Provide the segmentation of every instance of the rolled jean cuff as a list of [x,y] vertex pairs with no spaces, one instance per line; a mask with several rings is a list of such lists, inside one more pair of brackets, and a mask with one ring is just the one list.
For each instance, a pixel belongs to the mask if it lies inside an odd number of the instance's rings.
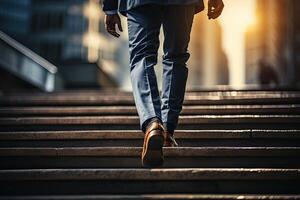
[[149,117],[141,123],[140,128],[141,126],[141,130],[143,131],[144,134],[146,131],[147,126],[154,118],[158,119],[162,124],[162,121],[160,117],[153,115],[155,116]]

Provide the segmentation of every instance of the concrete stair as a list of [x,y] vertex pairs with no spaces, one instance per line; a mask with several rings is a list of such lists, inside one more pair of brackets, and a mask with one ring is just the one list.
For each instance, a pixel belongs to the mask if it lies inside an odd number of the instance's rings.
[[0,197],[1,200],[117,200],[115,199],[129,200],[146,199],[151,200],[155,199],[162,200],[180,200],[184,199],[203,200],[235,200],[239,199],[252,200],[281,200],[300,199],[300,197],[293,195],[227,195],[205,194],[151,194],[146,195],[72,195],[38,196],[15,196],[17,197],[6,196]]
[[[63,94],[56,94],[44,95],[38,94],[33,96],[21,95],[12,95],[0,100],[1,105],[19,106],[23,105],[27,106],[32,105],[36,106],[39,105],[48,106],[52,105],[69,106],[85,106],[90,105],[88,106],[96,105],[94,106],[123,105],[134,105],[133,97],[129,94],[100,94],[79,94],[81,95],[71,94],[67,95]],[[207,93],[206,95],[202,94],[194,93],[187,94],[184,101],[185,105],[226,105],[249,104],[279,104],[285,102],[285,104],[290,103],[295,104],[299,104],[300,94],[291,92],[291,93],[280,92],[278,93],[258,93],[258,95],[254,92],[245,94],[241,93],[227,94],[218,93],[214,95],[214,93]]]
[[[73,131],[19,131],[1,132],[0,146],[5,147],[112,147],[141,147],[143,144],[143,134],[138,130],[77,130]],[[300,129],[253,129],[233,130],[226,129],[228,130],[178,130],[176,133],[176,139],[181,147],[221,147],[219,146],[228,147],[275,147],[280,146],[284,147],[289,146],[296,147],[300,147]]]
[[124,199],[300,199],[300,91],[235,91],[214,91],[188,92],[185,99],[183,111],[179,121],[179,128],[175,136],[180,148],[164,148],[165,163],[162,168],[148,169],[141,166],[140,155],[142,150],[143,136],[139,130],[137,114],[131,93],[114,91],[79,91],[28,94],[16,93],[0,97],[0,199]]

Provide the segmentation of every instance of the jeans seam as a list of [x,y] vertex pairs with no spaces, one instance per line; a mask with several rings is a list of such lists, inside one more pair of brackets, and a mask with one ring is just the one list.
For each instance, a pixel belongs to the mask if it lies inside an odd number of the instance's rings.
[[[152,105],[152,112],[153,112],[155,116],[153,117],[158,117],[155,109],[153,98],[152,89],[150,84],[149,77],[148,68],[144,66],[147,66],[147,60],[145,57],[145,65],[143,66],[146,74],[147,83],[149,87],[150,91],[150,98],[152,102],[151,101]],[[149,29],[147,25],[145,26],[146,30],[146,37],[148,40],[149,36],[148,31]],[[146,49],[148,49],[148,43],[146,43]],[[147,119],[146,119],[142,122],[144,123]]]
[[174,70],[174,64],[172,64],[172,68],[170,81],[170,85],[168,93],[169,94],[168,97],[168,111],[166,117],[167,115],[166,123],[170,123],[167,121],[169,121],[169,117],[171,109],[170,103],[170,99],[172,88],[173,79],[174,75],[173,76]]

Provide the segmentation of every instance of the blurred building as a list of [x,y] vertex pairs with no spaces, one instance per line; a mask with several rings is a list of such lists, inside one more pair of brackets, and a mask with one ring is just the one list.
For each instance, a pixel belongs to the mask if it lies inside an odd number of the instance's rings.
[[296,0],[290,0],[288,4],[288,7],[290,18],[288,21],[288,26],[289,34],[288,39],[289,37],[288,43],[289,47],[288,48],[288,63],[289,69],[290,69],[288,74],[292,81],[291,82],[292,85],[296,85],[300,88],[300,75],[299,77],[300,71],[300,2]]
[[300,32],[299,27],[299,18],[300,2],[296,0],[259,0],[257,3],[257,23],[253,26],[249,28],[246,34],[245,46],[246,56],[246,80],[247,84],[260,84],[278,86],[293,86],[300,83],[299,71],[300,65],[300,60],[296,57],[300,53],[296,46],[300,46],[299,36]]
[[228,85],[229,81],[228,63],[227,58],[223,50],[222,45],[222,30],[218,21],[207,20],[207,16],[203,14],[195,15],[189,48],[191,55],[189,62],[189,72],[188,87],[192,88],[199,87],[208,87],[218,85]]
[[112,39],[105,33],[103,21],[104,16],[101,10],[100,3],[96,0],[1,0],[0,3],[0,29],[51,62],[57,65],[63,85],[67,88],[78,87],[99,87],[101,86],[114,87],[118,85],[118,78],[115,72],[126,59],[126,57],[120,57],[119,54],[122,43],[112,42]]

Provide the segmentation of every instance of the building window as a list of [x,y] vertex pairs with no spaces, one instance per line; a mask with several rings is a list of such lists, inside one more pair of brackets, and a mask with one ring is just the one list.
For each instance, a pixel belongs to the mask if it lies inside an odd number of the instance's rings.
[[99,32],[102,33],[107,34],[107,32],[105,26],[104,20],[100,20],[99,23]]
[[35,5],[38,4],[53,4],[66,3],[64,1],[60,0],[30,0],[33,2],[31,3]]
[[76,33],[81,34],[85,32],[88,28],[88,23],[87,19],[80,15],[71,15],[69,16],[68,17],[68,24],[67,26],[68,32],[72,33]]
[[42,43],[40,46],[40,51],[42,55],[43,56],[47,59],[56,64],[61,61],[62,48],[62,44],[60,43]]
[[82,44],[74,42],[72,42],[70,41],[65,47],[64,51],[64,55],[63,59],[67,60],[70,59],[81,59],[83,54],[83,49],[84,51]]
[[64,27],[64,13],[36,13],[32,15],[32,20],[31,25],[32,31],[36,31],[34,32],[41,31],[51,31],[62,30]]

